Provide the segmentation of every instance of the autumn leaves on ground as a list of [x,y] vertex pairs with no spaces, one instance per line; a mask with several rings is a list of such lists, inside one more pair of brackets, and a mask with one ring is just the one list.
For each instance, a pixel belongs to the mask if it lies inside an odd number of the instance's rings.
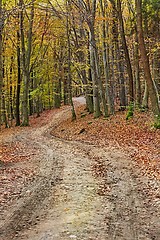
[[159,179],[160,179],[160,130],[157,130],[152,127],[152,120],[151,113],[144,113],[136,112],[134,117],[128,121],[126,121],[126,112],[120,112],[115,115],[108,118],[102,118],[94,119],[92,114],[88,114],[84,106],[78,108],[77,112],[77,116],[78,116],[76,121],[72,121],[69,119],[57,127],[52,132],[55,136],[69,140],[74,140],[81,141],[97,145],[104,146],[109,146],[122,149],[129,154],[132,158],[139,166],[144,174],[148,174]]
[[[133,118],[126,122],[126,112],[117,112],[116,115],[106,118],[94,119],[92,114],[88,114],[84,105],[76,108],[77,118],[75,121],[71,121],[71,113],[69,118],[64,118],[59,125],[52,129],[51,134],[56,137],[67,140],[82,142],[91,145],[105,147],[109,147],[114,149],[118,149],[125,153],[132,159],[133,163],[140,171],[141,177],[146,176],[151,179],[160,180],[160,132],[152,127],[152,117],[150,113],[142,113],[136,112]],[[7,207],[11,207],[18,199],[26,186],[28,186],[36,177],[38,169],[38,163],[33,164],[33,158],[39,154],[39,150],[37,146],[33,146],[29,140],[26,145],[19,138],[13,142],[12,138],[18,133],[23,135],[27,128],[13,128],[7,129],[2,129],[1,136],[0,156],[1,192],[1,197],[0,201],[1,205],[1,210],[6,211]],[[64,106],[59,109],[47,111],[41,114],[39,118],[32,117],[30,120],[30,127],[28,127],[28,131],[44,126],[51,121],[56,113],[63,111],[66,107]],[[106,170],[102,162],[97,159],[96,160],[92,167],[93,171],[95,175],[103,176]],[[160,198],[159,191],[157,190],[156,195],[151,197]],[[107,186],[103,186],[100,190],[106,192]]]
[[[102,118],[98,119],[94,119],[92,114],[88,114],[83,105],[77,109],[77,120],[72,122],[70,118],[51,131],[53,135],[68,140],[75,140],[103,146],[111,146],[116,148],[120,148],[127,152],[142,170],[142,174],[148,174],[152,177],[160,178],[160,135],[159,131],[151,127],[152,117],[151,119],[150,113],[136,113],[132,120],[126,121],[126,112],[120,112],[113,116],[107,119]],[[2,186],[1,193],[1,204],[5,204],[19,194],[20,189],[18,185],[30,180],[35,173],[32,168],[23,169],[18,163],[22,163],[27,161],[37,153],[33,146],[25,146],[20,142],[1,144],[0,153],[1,167],[0,171],[1,175],[1,182]],[[43,112],[40,118],[31,117],[31,127],[36,128],[45,124],[51,116],[51,111],[62,111],[61,110],[54,110]],[[6,135],[14,134],[17,130],[21,132],[21,128],[10,128],[12,129],[3,130],[2,133],[4,140]]]

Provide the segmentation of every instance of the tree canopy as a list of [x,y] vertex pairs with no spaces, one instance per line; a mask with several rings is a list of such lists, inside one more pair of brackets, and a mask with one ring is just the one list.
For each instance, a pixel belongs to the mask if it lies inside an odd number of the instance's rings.
[[44,109],[59,108],[62,104],[70,104],[72,107],[72,118],[76,119],[72,97],[82,94],[86,97],[86,106],[89,112],[94,114],[94,117],[98,117],[102,114],[106,117],[116,113],[117,110],[124,110],[128,107],[127,119],[131,118],[135,108],[143,111],[151,109],[155,117],[155,126],[160,128],[160,110],[159,106],[160,82],[160,40],[159,36],[160,28],[160,0],[138,0],[132,1],[110,0],[67,0],[63,1],[51,0],[39,1],[41,0],[0,0],[0,125],[11,126],[15,122],[16,125],[29,125],[29,115],[36,114],[38,117]]

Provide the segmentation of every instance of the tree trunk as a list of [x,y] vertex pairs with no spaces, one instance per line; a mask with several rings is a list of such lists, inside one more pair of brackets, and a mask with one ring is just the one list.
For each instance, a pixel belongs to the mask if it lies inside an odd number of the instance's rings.
[[3,91],[2,93],[2,115],[3,121],[5,124],[5,128],[9,128],[8,119],[7,120],[7,115],[6,112],[7,114],[6,108],[5,97]]
[[23,0],[19,0],[20,12],[20,30],[21,44],[22,58],[23,76],[23,92],[22,109],[22,124],[23,126],[27,126],[29,125],[28,102],[28,85],[29,83],[27,77],[26,60],[26,50],[25,45],[24,28],[24,21],[23,4]]
[[141,90],[140,75],[140,71],[139,60],[139,56],[138,41],[138,37],[137,28],[136,31],[136,37],[135,42],[136,40],[135,49],[135,75],[136,91],[136,103],[138,107],[141,107],[141,102],[142,104],[141,97]]
[[30,82],[29,97],[29,115],[32,116],[34,112],[33,103],[33,98],[31,94],[31,93],[34,89],[34,74],[32,70],[31,75]]
[[67,13],[67,18],[66,25],[67,35],[68,51],[68,78],[69,94],[69,100],[71,105],[72,117],[72,121],[76,119],[76,115],[73,102],[72,97],[72,83],[71,66],[71,49],[70,34],[71,34],[70,29],[70,21],[69,16],[70,6],[71,8],[70,4],[70,0],[67,0],[66,4],[67,6],[66,5]]
[[119,20],[120,26],[120,32],[122,40],[122,43],[125,55],[126,62],[127,66],[127,70],[129,79],[129,100],[130,102],[134,102],[134,94],[133,79],[133,75],[132,70],[131,63],[129,55],[129,53],[128,49],[125,35],[124,24],[122,15],[121,0],[117,0],[117,8]]
[[138,37],[140,51],[143,65],[144,71],[145,76],[148,88],[150,98],[152,107],[152,112],[153,110],[154,115],[156,118],[160,117],[160,109],[158,103],[158,99],[154,85],[151,75],[150,69],[149,60],[145,46],[143,31],[142,22],[142,0],[136,0],[137,19],[137,23]]
[[11,58],[10,74],[9,78],[10,80],[10,85],[9,83],[10,87],[9,92],[9,104],[10,106],[9,105],[10,109],[10,113],[11,127],[12,125],[12,120],[14,119],[13,104],[13,90],[12,81],[13,67],[13,55]]
[[113,35],[113,39],[115,46],[116,59],[117,63],[118,76],[119,92],[120,106],[120,110],[125,110],[126,106],[126,91],[125,86],[124,69],[122,55],[122,47],[120,42],[119,41],[118,23],[116,19],[118,18],[118,15],[116,9],[115,4],[111,3],[113,4],[113,12],[112,10],[114,20],[113,23],[113,29],[112,27]]
[[157,94],[158,96],[158,100],[160,104],[160,60],[159,62],[160,56],[160,49],[157,49],[155,53],[154,52],[153,61],[153,77],[156,88]]
[[[88,80],[87,79],[87,74],[85,69],[82,69],[81,71],[81,75],[83,84],[85,87],[84,91],[85,95],[87,108],[89,112],[89,113],[93,113],[94,112],[93,103],[93,98],[91,92],[92,94],[92,86],[90,81]],[[81,20],[81,24],[80,22],[81,26],[80,31],[81,44],[79,44],[80,49],[81,49],[83,43],[85,43],[84,36],[85,38],[84,28],[83,30],[82,23],[82,18]],[[84,54],[83,50],[80,50],[79,53],[78,58],[79,56],[79,60],[81,64],[84,64],[86,60],[85,58],[85,54]],[[82,40],[83,38],[83,42]]]
[[117,53],[118,66],[119,76],[120,92],[120,110],[122,110],[122,111],[126,109],[126,104],[127,106],[126,99],[126,93],[125,84],[124,71],[124,67],[122,63],[122,57],[121,50],[119,46],[119,45],[118,41],[116,45]]
[[148,109],[149,95],[147,82],[145,80],[145,87],[144,94],[142,102],[142,108],[144,109]]
[[2,95],[3,79],[3,60],[2,55],[3,51],[2,42],[2,36],[3,26],[4,22],[3,24],[2,8],[2,0],[0,0],[0,127],[1,129],[2,119],[2,110],[1,112],[2,108]]
[[[107,46],[106,41],[107,37],[106,30],[106,25],[105,20],[103,20],[102,25],[102,29],[103,45],[103,63],[105,79],[106,89],[106,93],[107,103],[110,110],[110,113],[113,114],[114,112],[114,108],[112,106],[110,93],[109,86],[109,69],[107,55]],[[100,0],[100,5],[103,18],[105,18],[105,11],[104,9],[102,0]]]
[[16,126],[19,126],[20,124],[20,96],[21,80],[21,68],[20,53],[20,35],[18,30],[17,32],[17,63],[18,71],[17,82],[16,97]]
[[60,108],[61,104],[61,82],[59,81],[61,81],[58,77],[57,79],[54,83],[54,107],[56,108]]
[[[88,18],[88,23],[90,34],[90,43],[91,57],[91,61],[92,69],[91,67],[92,72],[93,88],[95,88],[96,89],[92,91],[95,91],[96,95],[94,96],[95,100],[95,105],[97,109],[97,113],[95,113],[96,117],[100,114],[100,111],[98,105],[100,101],[101,100],[103,111],[104,118],[108,116],[108,108],[106,102],[106,98],[101,79],[100,72],[99,61],[98,54],[98,50],[96,45],[95,30],[95,24],[96,6],[96,0],[92,0],[91,11],[91,15],[89,20]],[[99,90],[100,100],[95,99],[98,97],[98,92]]]
[[[67,78],[67,74],[65,71],[63,82],[63,89],[64,101],[64,105],[68,105],[69,103],[69,92],[68,87],[69,89],[68,84]],[[66,71],[66,68],[65,69]]]
[[100,116],[101,115],[100,106],[99,98],[98,83],[96,74],[96,70],[94,69],[96,69],[95,65],[94,46],[93,47],[91,32],[90,35],[90,59],[91,73],[93,84],[93,96],[94,112],[94,117],[96,118]]
[[28,126],[29,124],[29,103],[28,105],[29,97],[29,90],[30,72],[30,64],[32,45],[32,33],[34,14],[34,1],[36,0],[32,0],[31,5],[31,9],[29,22],[28,39],[28,45],[26,50],[25,44],[24,27],[24,21],[23,4],[23,0],[19,0],[20,10],[20,26],[21,38],[22,56],[23,74],[23,100],[22,102],[23,106],[23,110],[22,115],[23,113],[22,125],[24,126]]

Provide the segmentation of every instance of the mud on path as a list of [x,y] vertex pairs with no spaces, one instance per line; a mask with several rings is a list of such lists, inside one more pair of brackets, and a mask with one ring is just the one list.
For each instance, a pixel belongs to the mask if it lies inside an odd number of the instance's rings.
[[1,225],[1,239],[6,240],[14,239],[19,240],[67,240],[71,239],[84,240],[160,240],[160,199],[159,190],[160,182],[141,175],[140,171],[127,155],[120,150],[112,148],[103,148],[79,142],[62,140],[50,135],[51,130],[55,128],[62,121],[70,115],[70,109],[66,108],[56,113],[48,124],[37,129],[33,128],[25,130],[12,137],[27,143],[34,144],[41,150],[38,159],[34,159],[39,169],[36,179],[25,191],[15,206],[10,209]]

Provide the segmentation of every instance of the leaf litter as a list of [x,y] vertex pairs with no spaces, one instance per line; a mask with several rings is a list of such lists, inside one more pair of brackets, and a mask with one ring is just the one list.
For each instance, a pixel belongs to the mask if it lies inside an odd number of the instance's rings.
[[35,155],[35,151],[34,147],[32,147],[21,142],[11,142],[9,143],[1,144],[0,149],[0,182],[0,189],[1,193],[0,202],[1,209],[8,206],[9,205],[17,198],[18,198],[21,192],[25,185],[32,181],[36,172],[36,171],[32,166],[30,163],[31,158]]
[[[69,140],[74,140],[88,143],[106,147],[108,146],[117,148],[122,150],[128,153],[133,160],[141,169],[141,173],[149,175],[154,178],[160,179],[160,129],[154,129],[151,125],[153,118],[151,113],[141,113],[137,111],[132,119],[126,122],[126,112],[119,112],[115,115],[108,118],[101,117],[97,119],[94,118],[92,114],[88,114],[85,108],[81,106],[77,110],[77,121],[71,121],[71,117],[62,123],[52,131],[52,135]],[[82,113],[86,116],[82,118]]]
[[[159,171],[160,151],[159,153],[160,139],[159,130],[155,130],[151,128],[150,123],[152,119],[151,115],[147,113],[143,114],[137,113],[133,119],[127,122],[126,122],[124,113],[120,113],[107,119],[102,118],[98,119],[94,119],[92,114],[88,114],[84,108],[85,107],[79,107],[77,111],[78,117],[76,121],[72,122],[70,117],[66,120],[59,122],[61,123],[52,130],[52,134],[57,137],[69,140],[74,140],[90,144],[96,146],[117,148],[130,155],[135,166],[138,167],[140,175],[149,176],[150,182],[147,182],[145,186],[139,181],[136,191],[143,195],[146,208],[153,204],[157,205],[160,199],[158,186],[151,179],[159,179]],[[1,167],[5,169],[4,177],[2,178],[7,187],[4,192],[4,199],[6,198],[9,203],[10,199],[14,200],[14,193],[17,199],[20,194],[21,187],[13,191],[13,185],[18,186],[23,186],[24,183],[30,181],[36,173],[33,171],[32,167],[28,169],[26,167],[21,168],[23,163],[25,162],[29,163],[32,156],[28,152],[24,150],[26,146],[22,146],[20,141],[15,144],[9,142],[2,146],[4,154],[3,157],[4,161]],[[107,196],[111,190],[106,181],[107,167],[101,157],[98,157],[96,154],[89,157],[93,160],[92,167],[93,176],[99,179],[100,183],[96,193],[100,196]],[[32,128],[37,128],[46,124],[53,115],[53,111],[47,111],[39,118],[31,118]],[[11,153],[9,158],[7,155],[7,151]],[[83,112],[85,112],[85,116],[81,118]],[[12,185],[12,190],[7,190]],[[62,110],[55,110],[55,113]],[[19,151],[21,156],[17,156]],[[10,149],[6,147],[10,145]],[[110,221],[108,217],[106,221]],[[73,234],[72,236],[77,236]],[[116,186],[116,179],[115,184]]]
[[[37,173],[37,167],[33,162],[32,164],[32,159],[39,154],[39,149],[35,146],[34,146],[28,141],[27,143],[22,140],[21,136],[19,141],[14,139],[14,136],[23,134],[24,128],[18,127],[14,127],[9,129],[2,129],[0,139],[1,140],[0,147],[0,189],[1,193],[0,200],[0,207],[1,211],[5,209],[12,204],[15,200],[19,198],[24,187],[31,183],[34,179]],[[28,131],[31,128],[36,128],[45,125],[48,119],[48,116],[51,115],[51,111],[45,111],[40,118],[32,117],[30,118],[31,126],[33,127],[28,127]]]

